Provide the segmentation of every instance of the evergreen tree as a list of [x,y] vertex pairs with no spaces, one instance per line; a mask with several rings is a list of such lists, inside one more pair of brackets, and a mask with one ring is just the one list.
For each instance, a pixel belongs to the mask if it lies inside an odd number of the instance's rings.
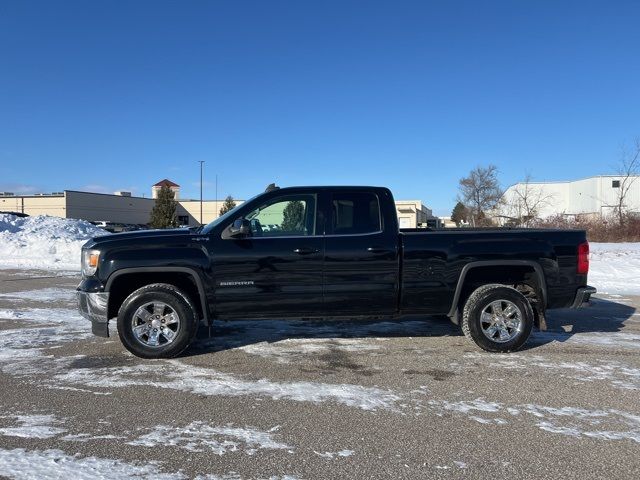
[[151,212],[150,221],[149,223],[152,228],[173,228],[177,226],[176,208],[177,204],[174,198],[174,193],[168,186],[162,186],[155,201],[155,204]]
[[224,215],[226,213],[236,207],[236,203],[231,195],[228,195],[225,199],[225,200],[219,212],[220,216]]
[[303,229],[304,206],[301,201],[289,201],[283,212],[283,217],[282,230],[290,232],[299,231]]
[[469,214],[467,207],[463,203],[459,201],[455,206],[452,212],[451,216],[451,220],[459,227],[463,222],[468,222],[468,212]]

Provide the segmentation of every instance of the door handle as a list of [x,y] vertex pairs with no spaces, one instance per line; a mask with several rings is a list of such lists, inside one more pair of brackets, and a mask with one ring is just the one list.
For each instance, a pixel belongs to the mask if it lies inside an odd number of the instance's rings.
[[320,250],[312,248],[311,248],[297,248],[293,250],[293,252],[302,255],[306,255],[316,253]]
[[390,251],[390,250],[385,248],[372,246],[367,248],[367,252],[376,253],[389,253]]

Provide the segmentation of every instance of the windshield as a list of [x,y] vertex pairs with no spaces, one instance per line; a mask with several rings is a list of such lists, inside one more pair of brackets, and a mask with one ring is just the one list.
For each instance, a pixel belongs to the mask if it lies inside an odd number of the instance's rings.
[[224,222],[228,219],[234,216],[238,209],[244,204],[253,200],[263,194],[259,194],[244,202],[238,205],[221,216],[211,222],[202,228],[201,233],[207,234],[211,232],[215,227]]

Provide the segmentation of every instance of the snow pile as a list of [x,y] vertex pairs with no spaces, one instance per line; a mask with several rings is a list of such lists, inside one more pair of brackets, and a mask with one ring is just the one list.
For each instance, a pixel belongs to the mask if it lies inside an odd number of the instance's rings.
[[109,233],[85,221],[47,216],[38,216],[22,218],[7,214],[0,214],[0,268],[32,268],[52,270],[80,270],[80,251],[83,244],[92,237],[104,235]]
[[636,295],[640,295],[640,243],[590,243],[590,269],[588,283],[597,288],[599,293]]

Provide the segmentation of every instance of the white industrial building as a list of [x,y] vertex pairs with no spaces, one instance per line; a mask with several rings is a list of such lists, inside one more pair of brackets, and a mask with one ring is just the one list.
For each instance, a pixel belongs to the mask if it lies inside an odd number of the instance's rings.
[[625,201],[625,210],[629,212],[640,213],[640,176],[624,177],[617,175],[602,175],[572,181],[550,182],[522,182],[511,186],[504,192],[498,214],[502,219],[515,218],[521,218],[525,210],[533,208],[537,218],[545,218],[556,215],[577,216],[600,216],[607,217],[616,212],[623,189],[627,191]]

